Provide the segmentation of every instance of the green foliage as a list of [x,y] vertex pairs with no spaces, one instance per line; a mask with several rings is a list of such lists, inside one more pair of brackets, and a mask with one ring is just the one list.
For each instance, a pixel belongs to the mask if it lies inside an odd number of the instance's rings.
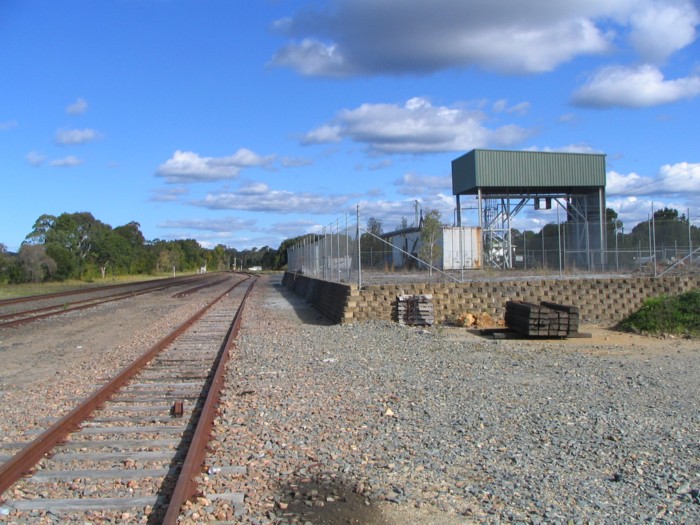
[[642,308],[619,323],[619,327],[626,330],[656,334],[664,333],[673,334],[683,334],[700,335],[700,290],[694,290],[674,297],[662,296],[646,300]]

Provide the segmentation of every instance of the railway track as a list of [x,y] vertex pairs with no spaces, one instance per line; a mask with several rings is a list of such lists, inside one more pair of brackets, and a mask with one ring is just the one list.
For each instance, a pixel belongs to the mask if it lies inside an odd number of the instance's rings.
[[192,276],[152,281],[105,286],[29,297],[11,299],[0,301],[0,328],[23,325],[38,320],[74,311],[81,310],[112,302],[130,298],[140,295],[186,286],[185,290],[179,290],[173,297],[184,297],[200,289],[217,285],[226,280],[215,274],[208,274],[204,276]]
[[[28,445],[0,444],[0,456],[13,454],[0,468],[0,522],[4,513],[11,516],[13,523],[37,523],[47,516],[56,517],[61,523],[111,520],[156,523],[176,523],[181,507],[196,491],[196,476],[200,474],[222,384],[224,367],[231,344],[239,329],[243,306],[255,280],[248,278],[225,291],[61,419],[40,434]],[[229,501],[232,510],[242,506],[243,494],[225,493],[215,497]],[[218,467],[217,472],[228,475],[240,475],[246,471],[242,466]]]

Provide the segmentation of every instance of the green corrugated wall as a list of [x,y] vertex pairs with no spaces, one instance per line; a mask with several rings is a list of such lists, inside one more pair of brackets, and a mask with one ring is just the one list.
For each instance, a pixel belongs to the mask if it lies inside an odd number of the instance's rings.
[[563,188],[604,187],[606,182],[605,155],[600,154],[559,153],[476,149],[452,161],[453,194],[476,193],[476,188]]

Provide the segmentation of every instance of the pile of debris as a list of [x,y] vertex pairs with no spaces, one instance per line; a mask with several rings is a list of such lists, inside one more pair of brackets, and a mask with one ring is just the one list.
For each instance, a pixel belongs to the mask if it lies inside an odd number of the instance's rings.
[[565,337],[574,336],[578,333],[579,323],[579,311],[578,307],[542,301],[538,304],[521,301],[508,301],[506,305],[505,322],[510,329],[529,336],[538,337]]
[[497,320],[487,313],[474,313],[466,312],[459,315],[454,321],[456,325],[460,327],[482,329],[482,328],[505,327],[505,322],[501,319]]

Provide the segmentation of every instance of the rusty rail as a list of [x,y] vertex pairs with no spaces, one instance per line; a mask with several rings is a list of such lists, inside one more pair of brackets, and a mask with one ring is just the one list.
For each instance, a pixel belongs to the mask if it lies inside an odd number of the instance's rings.
[[93,286],[57,292],[19,297],[4,299],[0,300],[0,307],[27,302],[38,301],[75,295],[79,295],[133,286],[137,286],[141,284],[147,284],[155,286],[162,286],[164,282],[173,285],[180,284],[188,282],[197,277],[186,276],[184,277],[171,277],[146,281]]
[[245,280],[239,282],[232,286],[207,305],[202,308],[116,376],[61,419],[44,432],[0,467],[0,494],[6,490],[22,477],[30,472],[39,460],[55,446],[66,439],[69,434],[97,408],[106,401],[158,354],[205,314],[210,308]]
[[[38,320],[74,311],[78,311],[108,303],[113,302],[167,289],[171,287],[190,282],[193,279],[189,278],[178,282],[170,282],[163,284],[151,285],[143,289],[119,293],[100,298],[85,299],[61,305],[48,306],[9,314],[0,315],[0,328],[16,326],[29,323]],[[205,287],[219,284],[226,279],[222,279],[213,283],[209,283],[192,288],[182,292],[183,296]],[[91,289],[92,293],[100,289]],[[37,300],[44,299],[41,295]],[[12,319],[8,321],[1,321],[4,319]],[[67,292],[66,296],[73,295]],[[28,317],[19,317],[24,315]]]
[[200,474],[217,411],[217,407],[224,381],[225,366],[229,358],[230,350],[239,332],[245,303],[254,286],[256,281],[254,281],[245,294],[227,336],[217,363],[215,372],[186,456],[162,523],[164,525],[176,525],[182,507],[186,501],[195,495],[197,486],[195,478]]

